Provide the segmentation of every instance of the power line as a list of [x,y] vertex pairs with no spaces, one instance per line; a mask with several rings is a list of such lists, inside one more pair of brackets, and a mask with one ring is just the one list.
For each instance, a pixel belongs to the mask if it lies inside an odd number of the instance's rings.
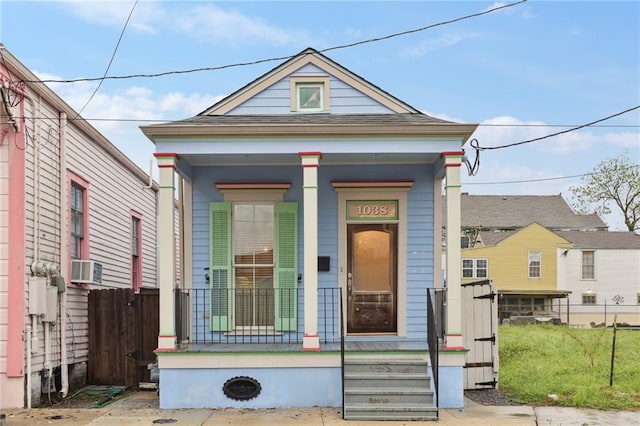
[[[151,119],[127,118],[92,117],[75,117],[73,118],[68,118],[69,121],[83,121],[106,122],[117,122],[146,123],[166,123],[174,120],[165,118]],[[527,128],[573,128],[583,125],[573,124],[564,124],[560,123],[556,124],[507,124],[479,123],[477,127],[504,127]],[[600,125],[595,124],[588,127],[597,128],[640,128],[640,124]],[[56,120],[59,118],[54,116],[50,117],[46,116],[30,117],[16,116],[17,119],[28,119]]]
[[[88,78],[67,79],[61,80],[54,79],[38,80],[21,80],[27,83],[68,83],[85,82],[139,78],[153,78],[171,75],[175,75],[209,71],[217,71],[225,69],[254,65],[270,62],[289,60],[298,54],[285,56],[273,57],[251,61],[234,63],[220,66],[195,68],[184,70],[176,70],[157,73],[145,74],[133,74],[117,76],[108,76]],[[383,36],[331,47],[319,50],[320,53],[336,50],[349,48],[361,45],[387,40],[393,38],[425,31],[437,27],[481,16],[500,10],[512,7],[526,2],[528,0],[521,0],[513,3],[497,6],[487,10],[440,22],[415,29],[407,30]]]
[[[578,178],[588,176],[600,174],[597,172],[589,172],[583,174],[564,176],[545,178],[532,179],[522,180],[506,181],[494,182],[464,182],[464,185],[495,185],[508,184],[527,183],[548,181],[570,179]],[[640,167],[640,165],[632,165],[628,168],[636,168]]]
[[503,145],[491,147],[482,147],[477,139],[473,139],[468,143],[474,150],[476,154],[472,164],[465,155],[463,159],[470,176],[474,176],[478,173],[480,165],[480,152],[486,150],[494,150],[512,147],[530,143],[542,140],[588,127],[635,110],[640,108],[640,105],[615,113],[603,118],[598,119],[588,123],[577,126],[561,131],[540,137]]
[[593,125],[627,113],[635,110],[640,109],[640,105],[618,112],[603,118],[568,129],[540,137],[526,140],[509,144],[491,147],[484,147],[480,146],[478,141],[475,139],[470,142],[470,145],[477,151],[502,149],[534,142],[571,132],[587,127],[589,127]]
[[138,2],[138,0],[135,0],[133,5],[122,29],[117,42],[102,78],[99,81],[98,85],[84,105],[76,115],[76,118],[83,112],[86,107],[91,101],[100,88],[105,79],[110,68],[113,62],[121,41]]

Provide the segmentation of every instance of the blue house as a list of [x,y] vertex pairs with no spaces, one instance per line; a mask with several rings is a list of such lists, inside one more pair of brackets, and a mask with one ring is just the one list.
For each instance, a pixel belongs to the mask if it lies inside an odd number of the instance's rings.
[[[460,304],[460,169],[464,145],[477,125],[448,122],[424,114],[313,49],[306,49],[191,119],[141,127],[145,135],[154,142],[160,175],[159,236],[160,332],[157,351],[161,408],[342,406],[345,419],[437,419],[437,407],[463,407],[464,348]],[[447,194],[447,265],[441,265],[442,191]],[[434,293],[447,273],[446,310],[434,303]],[[175,287],[176,266],[172,262],[176,248],[180,250],[180,288]],[[174,223],[180,223],[180,241],[174,240]]]

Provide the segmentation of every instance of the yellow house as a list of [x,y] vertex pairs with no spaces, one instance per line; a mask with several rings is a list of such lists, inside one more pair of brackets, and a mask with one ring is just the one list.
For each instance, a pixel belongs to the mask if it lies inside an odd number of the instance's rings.
[[552,311],[553,300],[567,297],[570,292],[558,289],[557,276],[559,249],[567,249],[572,247],[572,243],[537,223],[532,223],[516,231],[486,232],[479,232],[474,248],[462,249],[462,284],[490,279],[499,295],[499,321],[516,316],[534,317],[539,320],[550,319],[556,316]]

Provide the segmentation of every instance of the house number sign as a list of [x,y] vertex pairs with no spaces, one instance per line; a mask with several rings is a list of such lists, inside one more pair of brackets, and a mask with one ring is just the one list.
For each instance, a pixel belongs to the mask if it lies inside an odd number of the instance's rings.
[[397,201],[393,200],[375,200],[371,201],[363,200],[353,200],[351,201],[347,201],[347,220],[369,220],[378,219],[395,220],[398,218],[397,207]]

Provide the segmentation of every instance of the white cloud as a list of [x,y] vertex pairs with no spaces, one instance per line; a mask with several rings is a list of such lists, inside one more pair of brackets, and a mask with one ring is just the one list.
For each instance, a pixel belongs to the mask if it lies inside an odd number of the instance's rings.
[[427,115],[444,120],[454,122],[462,123],[467,122],[463,119],[458,117],[452,116],[446,113],[438,112],[420,111]]
[[244,15],[236,11],[224,10],[213,5],[207,5],[184,10],[173,22],[176,28],[193,37],[214,41],[237,42],[249,42],[253,43],[257,41],[273,43],[280,45],[304,40],[307,36],[303,31],[295,30],[283,30],[269,24],[261,19]]
[[[225,9],[210,3],[202,3],[180,2],[178,8],[170,10],[165,2],[143,1],[138,3],[129,23],[130,29],[148,33],[169,32],[180,32],[187,36],[210,42],[247,43],[264,42],[277,45],[302,42],[309,39],[309,35],[305,30],[279,28],[259,18],[246,15],[240,12],[229,9]],[[69,11],[84,20],[106,26],[123,27],[133,5],[133,1],[106,1],[66,0]]]
[[480,32],[469,32],[467,33],[447,33],[440,36],[426,39],[416,44],[407,47],[401,50],[398,54],[402,57],[418,57],[423,56],[432,51],[453,46],[465,40],[475,38],[480,36]]
[[[480,142],[481,146],[493,147],[507,145],[539,138],[565,130],[561,128],[548,126],[543,121],[522,121],[512,116],[500,116],[483,121],[473,136]],[[631,144],[632,135],[622,134],[612,134],[608,136],[599,136],[588,130],[578,130],[532,142],[522,145],[531,145],[541,152],[558,155],[567,155],[589,150],[597,143],[611,143],[615,140],[620,147],[625,143]]]
[[[106,26],[116,26],[121,28],[126,22],[134,4],[134,1],[113,0],[107,1],[85,0],[65,0],[61,2],[66,5],[66,9],[70,12],[84,20]],[[151,1],[142,1],[137,4],[129,22],[128,28],[147,33],[154,33],[158,30],[156,27],[157,23],[166,20],[166,14],[159,6],[159,4]]]
[[622,133],[607,133],[602,137],[604,141],[615,146],[623,148],[630,148],[638,150],[640,146],[640,133],[620,132]]

